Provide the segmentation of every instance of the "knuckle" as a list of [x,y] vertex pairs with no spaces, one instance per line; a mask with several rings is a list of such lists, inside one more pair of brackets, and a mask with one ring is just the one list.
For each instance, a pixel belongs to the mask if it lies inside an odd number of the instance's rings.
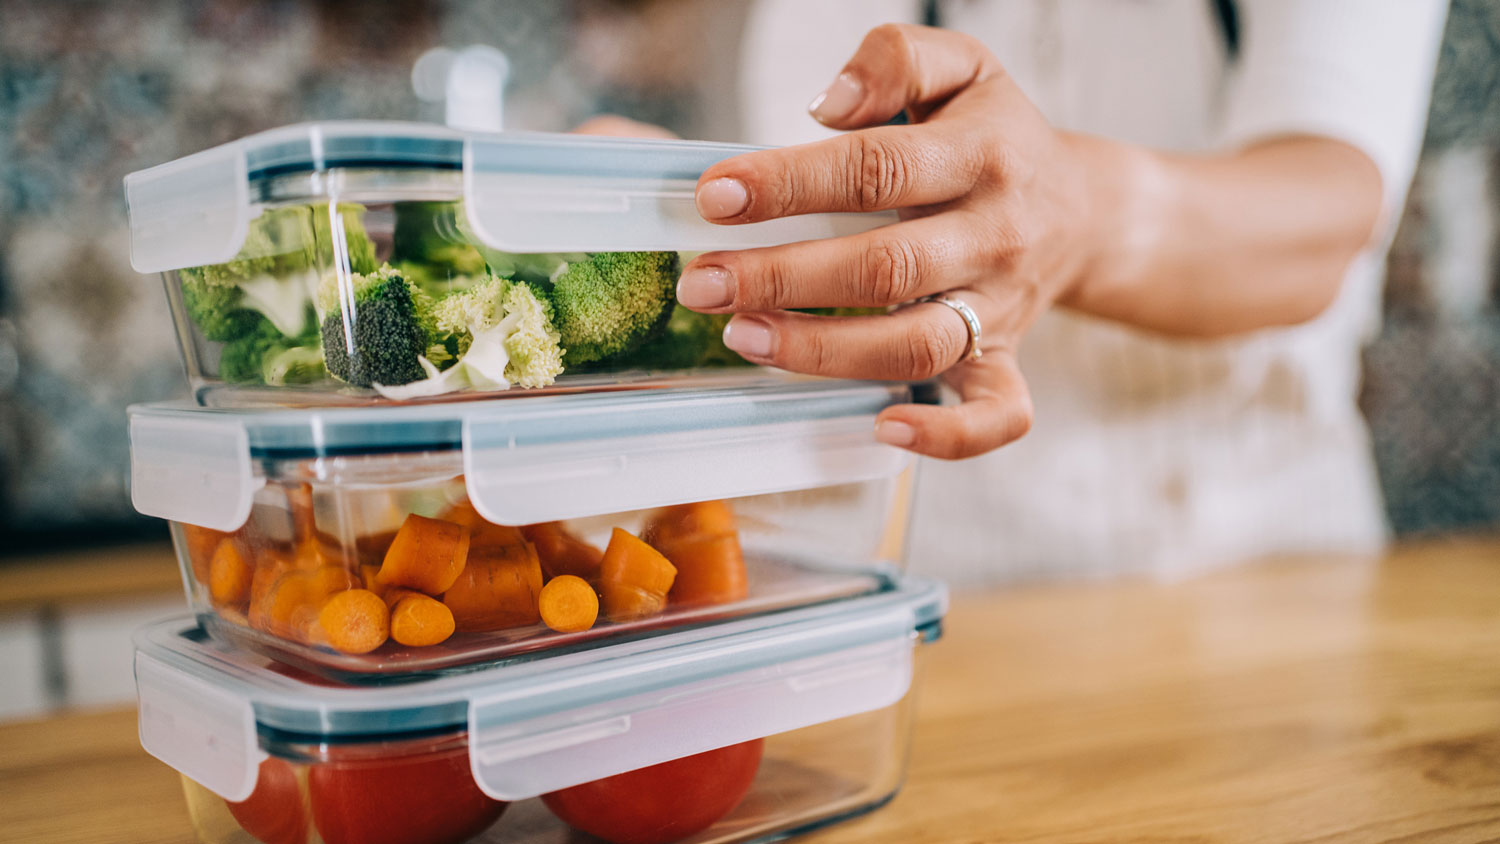
[[900,369],[918,380],[933,377],[947,369],[958,357],[960,350],[952,333],[936,324],[925,322],[913,328],[900,348]]
[[837,352],[834,345],[827,342],[827,338],[819,330],[802,331],[794,353],[795,359],[783,361],[789,369],[813,373],[832,372],[837,363]]
[[850,136],[852,147],[849,159],[851,163],[849,177],[851,181],[849,196],[854,200],[857,210],[866,212],[885,209],[897,205],[909,180],[908,165],[905,157],[896,147],[868,133],[856,133]]
[[921,250],[911,241],[900,238],[878,240],[865,254],[860,283],[863,289],[858,291],[860,300],[869,299],[879,305],[897,304],[914,298],[920,289],[925,262]]
[[744,292],[744,301],[736,304],[742,307],[758,310],[773,310],[791,306],[794,302],[795,292],[793,279],[780,262],[775,260],[764,260],[753,265],[746,263],[735,275],[737,279],[744,279],[737,287]]

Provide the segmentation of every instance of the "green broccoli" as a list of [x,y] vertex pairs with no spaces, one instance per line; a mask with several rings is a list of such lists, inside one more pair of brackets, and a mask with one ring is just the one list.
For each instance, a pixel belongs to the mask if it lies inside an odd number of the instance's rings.
[[554,323],[566,350],[565,361],[570,367],[633,351],[666,327],[675,303],[674,291],[680,268],[676,252],[608,252],[595,254],[587,261],[569,264],[555,279],[550,293],[554,314]]
[[414,280],[435,292],[429,285],[445,282],[455,277],[469,277],[483,275],[486,262],[459,227],[462,205],[456,202],[408,202],[395,205],[396,220],[393,238],[392,263],[423,268],[413,274]]
[[219,377],[224,381],[236,383],[253,383],[262,381],[262,363],[268,352],[279,351],[288,342],[288,338],[278,330],[268,319],[249,311],[255,317],[254,326],[244,333],[225,343],[220,352]]
[[224,342],[251,332],[264,317],[256,311],[243,307],[243,293],[239,287],[210,284],[204,280],[199,268],[190,268],[179,271],[184,306],[189,317],[208,341]]
[[[326,215],[321,217],[306,206],[268,209],[250,223],[244,244],[235,258],[226,263],[184,269],[179,272],[187,314],[209,341],[226,342],[254,332],[258,325],[257,314],[266,316],[283,334],[293,336],[303,333],[309,283],[302,278],[316,266],[315,253],[325,267],[331,260],[332,252]],[[340,206],[351,262],[364,273],[374,269],[374,250],[360,220],[361,205]]]
[[[432,343],[431,298],[388,264],[372,273],[353,275],[349,291],[340,291],[337,276],[328,276],[319,288],[317,298],[319,310],[324,314],[321,330],[325,366],[334,377],[356,386],[399,385],[427,377],[419,359]],[[354,312],[347,320],[341,300],[345,294],[352,299]]]
[[[356,204],[345,203],[337,205],[344,236],[344,242],[348,257],[350,272],[366,274],[376,271],[378,264],[374,244],[363,225],[364,206]],[[312,225],[320,265],[326,268],[334,266],[334,242],[327,205],[312,206]]]
[[670,370],[703,367],[742,366],[751,364],[722,344],[723,331],[732,314],[702,314],[686,308],[679,307],[674,309],[664,331],[632,352],[610,359],[609,363],[613,366],[649,370]]
[[272,348],[264,355],[261,366],[261,379],[266,385],[277,386],[312,383],[323,379],[327,374],[320,345],[316,336],[309,345],[297,345],[284,348]]
[[[451,295],[439,302],[434,309],[434,325],[439,334],[455,338],[454,349],[460,362],[473,369],[492,374],[493,364],[503,359],[503,380],[530,388],[550,385],[563,368],[563,351],[559,344],[559,333],[553,328],[551,304],[529,284],[489,275],[465,292]],[[484,355],[493,356],[491,361],[479,360]]]

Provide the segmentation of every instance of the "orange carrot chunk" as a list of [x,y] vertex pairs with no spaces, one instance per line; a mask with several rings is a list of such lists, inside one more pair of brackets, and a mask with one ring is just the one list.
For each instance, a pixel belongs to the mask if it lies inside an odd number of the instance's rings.
[[586,580],[574,575],[560,575],[548,581],[540,593],[539,610],[542,621],[554,631],[565,633],[586,631],[594,625],[599,612],[599,601],[594,589]]
[[229,538],[231,534],[186,523],[180,523],[183,540],[183,550],[187,555],[195,578],[198,583],[208,583],[211,576],[211,560],[222,542]]
[[454,616],[457,630],[463,632],[490,631],[536,624],[539,620],[538,601],[543,584],[543,577],[535,550],[530,544],[524,542],[496,549],[487,549],[471,554],[467,564],[455,583],[444,593],[442,600]]
[[660,552],[623,529],[615,528],[601,562],[600,587],[605,615],[611,621],[635,620],[659,613],[665,607],[668,593],[676,576],[676,569]]
[[655,547],[677,540],[700,536],[716,536],[737,533],[737,524],[731,505],[722,499],[666,507],[657,512],[643,532],[642,538]]
[[339,593],[328,599],[317,615],[317,622],[323,638],[331,647],[344,653],[359,654],[369,653],[382,645],[390,634],[390,614],[383,600],[373,592],[363,589],[351,589]]
[[440,595],[451,587],[464,569],[470,542],[469,529],[454,523],[413,514],[407,516],[387,551],[376,581],[383,586],[402,586],[418,590],[432,596]]
[[678,574],[668,595],[674,604],[693,605],[715,605],[732,603],[743,600],[748,596],[747,572],[737,534],[730,533],[716,536],[703,536],[674,541],[657,548],[676,566]]
[[544,574],[550,579],[570,574],[587,580],[597,580],[603,553],[598,548],[576,537],[559,522],[547,522],[520,527],[520,531],[536,548]]
[[254,572],[239,544],[234,539],[223,539],[210,560],[208,587],[212,601],[216,606],[241,608],[248,604]]
[[519,528],[490,522],[483,518],[469,501],[465,500],[453,506],[441,516],[444,520],[469,528],[471,549],[493,549],[518,544],[525,539]]
[[435,645],[447,640],[455,631],[455,619],[448,607],[434,598],[418,593],[411,593],[404,596],[392,606],[390,622],[390,636],[399,643],[408,646],[421,647]]

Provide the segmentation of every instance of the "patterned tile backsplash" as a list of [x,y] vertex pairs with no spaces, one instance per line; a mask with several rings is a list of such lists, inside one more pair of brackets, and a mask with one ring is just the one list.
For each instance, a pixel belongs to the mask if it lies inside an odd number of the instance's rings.
[[[123,412],[126,404],[184,395],[185,385],[158,283],[129,268],[121,185],[125,173],[264,128],[315,118],[432,118],[411,92],[409,69],[432,46],[488,43],[505,50],[513,65],[507,120],[525,128],[561,129],[603,109],[627,113],[699,137],[734,138],[729,61],[708,62],[705,45],[731,43],[743,3],[708,0],[508,2],[504,0],[422,0],[387,5],[331,0],[212,0],[197,3],[0,0],[0,537],[10,547],[63,538],[162,532],[158,523],[135,516],[127,495],[128,452]],[[1366,401],[1394,525],[1404,533],[1500,526],[1500,319],[1496,315],[1500,163],[1500,3],[1456,0],[1442,57],[1426,156],[1391,258],[1387,329],[1369,352]],[[642,49],[666,41],[675,49]]]

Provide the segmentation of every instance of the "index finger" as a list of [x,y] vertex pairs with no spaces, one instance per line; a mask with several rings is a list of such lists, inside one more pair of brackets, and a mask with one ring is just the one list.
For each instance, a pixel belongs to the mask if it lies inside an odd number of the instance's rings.
[[973,189],[984,169],[982,141],[973,130],[932,124],[866,129],[809,144],[743,154],[712,166],[699,179],[696,197],[699,213],[710,222],[725,224],[748,223],[801,214],[828,212],[867,212],[935,204],[958,199]]

